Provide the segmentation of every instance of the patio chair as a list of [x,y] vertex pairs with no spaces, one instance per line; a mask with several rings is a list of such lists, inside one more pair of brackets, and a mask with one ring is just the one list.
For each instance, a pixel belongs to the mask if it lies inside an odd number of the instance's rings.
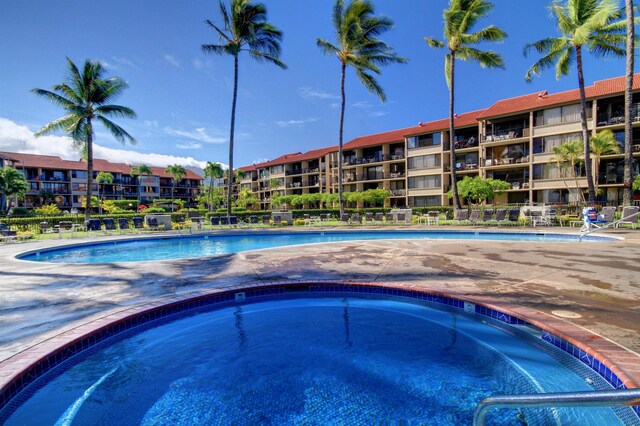
[[497,209],[496,212],[495,221],[500,224],[500,223],[504,223],[506,220],[507,209]]
[[124,218],[118,218],[118,225],[121,233],[124,233],[130,231],[130,228],[128,219]]
[[86,221],[85,222],[85,229],[86,227],[87,232],[92,233],[99,232],[103,229],[101,229],[101,224],[100,219],[90,219]]
[[238,227],[239,226],[238,221],[238,217],[236,216],[230,216],[229,219],[229,224],[230,228],[232,226]]
[[603,220],[607,222],[610,222],[614,220],[615,213],[617,209],[615,208],[617,207],[610,206],[606,206],[602,208],[601,215],[603,216]]
[[513,209],[509,210],[508,220],[507,224],[508,223],[512,225],[519,225],[520,211],[520,209],[516,208],[517,209]]
[[368,212],[366,213],[365,214],[365,222],[372,222],[373,220],[373,213],[369,212]]
[[249,218],[249,223],[251,226],[258,225],[259,223],[258,216],[254,215],[251,215]]
[[348,224],[349,222],[349,215],[346,213],[345,213],[341,215],[341,222],[346,223]]
[[384,214],[380,212],[376,213],[375,212],[374,218],[375,222],[382,222],[384,218]]
[[223,226],[229,226],[229,217],[225,216],[221,216],[220,219],[220,225]]
[[137,232],[139,232],[144,229],[144,223],[143,218],[139,217],[133,217],[132,220],[133,225],[133,229]]
[[530,221],[531,226],[544,225],[545,223],[543,212],[544,211],[538,210],[529,210],[526,214],[527,219]]
[[429,211],[427,214],[427,225],[439,225],[440,213],[439,211]]
[[640,208],[639,206],[628,206],[623,208],[621,219],[616,223],[615,227],[618,228],[622,224],[630,224],[634,230],[638,225],[638,219]]
[[472,210],[468,220],[469,220],[469,222],[473,224],[477,224],[479,222],[480,218],[480,214],[481,214],[480,210],[476,209],[475,209],[473,210]]
[[51,228],[48,222],[44,221],[39,223],[39,229],[41,234],[53,233],[53,228]]
[[392,213],[385,213],[385,221],[390,223],[394,222],[394,217]]
[[269,226],[271,223],[271,216],[269,215],[262,215],[262,224],[265,225]]
[[493,217],[493,209],[485,209],[484,211],[483,209],[483,214],[482,221],[485,222],[491,222]]
[[453,221],[457,223],[468,222],[468,214],[469,214],[468,210],[464,209],[461,209],[456,211]]
[[359,213],[353,213],[351,216],[350,221],[348,222],[353,223],[362,224],[362,219]]
[[[106,218],[104,219],[103,220],[104,227],[106,233],[113,231],[117,231],[117,228],[115,222],[113,218]],[[62,221],[61,224],[62,226]]]
[[406,215],[404,214],[406,213],[397,213],[396,216],[396,223],[401,223],[405,222]]
[[164,229],[164,226],[158,223],[158,221],[156,217],[149,217],[147,220],[147,227],[148,225],[150,231],[159,231]]
[[273,217],[273,221],[274,225],[279,226],[282,224],[282,217],[279,215],[274,215]]

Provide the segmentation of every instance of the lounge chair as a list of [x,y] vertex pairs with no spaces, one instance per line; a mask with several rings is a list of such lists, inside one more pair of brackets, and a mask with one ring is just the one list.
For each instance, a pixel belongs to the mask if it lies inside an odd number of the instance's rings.
[[405,221],[406,216],[405,213],[397,213],[396,216],[396,223],[404,223]]
[[265,225],[269,226],[271,223],[271,216],[269,215],[262,215],[262,224]]
[[457,223],[468,222],[468,210],[465,209],[461,209],[456,211],[453,221]]
[[158,231],[163,230],[164,226],[158,223],[158,221],[156,217],[149,217],[147,220],[147,225],[149,228],[149,230]]
[[238,227],[238,220],[237,216],[230,216],[229,219],[229,226],[233,226]]
[[218,216],[211,216],[210,218],[210,222],[212,229],[214,226],[220,228],[220,217]]
[[363,224],[362,223],[362,219],[359,213],[353,213],[351,216],[349,223]]
[[607,206],[602,208],[601,215],[603,216],[603,220],[607,222],[610,222],[614,220],[616,209],[617,211],[616,207],[611,206]]
[[124,218],[118,218],[118,225],[121,233],[124,233],[130,230],[129,222],[128,219]]
[[45,234],[54,232],[54,229],[50,226],[48,222],[44,221],[39,223],[39,227],[40,231],[41,234]]
[[511,209],[510,211],[509,209],[508,221],[507,223],[514,225],[519,225],[520,213],[520,209]]
[[[113,218],[105,218],[103,220],[105,231],[107,233],[111,231],[117,231],[117,228],[115,222]],[[62,221],[61,224],[62,226]]]
[[375,212],[374,218],[375,222],[382,222],[384,218],[384,214],[380,212],[376,213]]
[[483,214],[482,221],[485,222],[491,222],[493,217],[493,209],[485,209],[484,211],[483,209]]
[[498,223],[504,223],[506,220],[507,209],[497,209],[496,212],[495,221]]
[[223,226],[229,226],[229,217],[225,216],[221,216],[220,219],[220,225]]
[[476,209],[472,210],[470,215],[468,221],[473,224],[477,224],[479,222],[480,218],[480,214],[481,214],[480,210]]
[[638,225],[638,219],[640,208],[639,206],[628,206],[623,208],[621,219],[616,223],[615,227],[618,228],[622,224],[630,224],[634,230]]
[[385,221],[388,222],[394,222],[394,217],[392,213],[385,213]]
[[274,225],[278,226],[282,224],[282,217],[279,215],[273,215],[273,221]]
[[349,215],[346,213],[345,213],[341,215],[341,222],[346,223],[348,224],[349,222]]
[[249,218],[249,222],[251,226],[258,225],[259,223],[258,218],[259,217],[255,215],[251,215]]
[[368,212],[366,213],[365,214],[365,222],[372,222],[373,220],[373,213],[369,212]]
[[92,233],[99,232],[102,230],[100,219],[90,219],[86,221],[85,222],[85,227],[87,231],[88,232]]
[[144,228],[144,223],[143,218],[139,217],[133,217],[132,220],[133,225],[133,229],[137,232],[139,232],[143,230]]

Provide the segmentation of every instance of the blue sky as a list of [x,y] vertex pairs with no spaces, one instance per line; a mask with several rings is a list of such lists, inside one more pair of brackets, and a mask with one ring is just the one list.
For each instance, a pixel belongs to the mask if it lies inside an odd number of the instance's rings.
[[[72,150],[61,136],[33,140],[31,133],[63,113],[28,91],[33,88],[48,88],[64,79],[66,55],[79,64],[88,58],[103,61],[110,75],[120,76],[131,85],[117,102],[135,109],[139,119],[117,121],[138,140],[137,146],[122,146],[101,129],[97,129],[97,155],[119,161],[197,165],[205,161],[227,162],[233,70],[231,57],[203,55],[200,45],[219,42],[213,31],[204,24],[205,18],[220,23],[217,0],[166,1],[114,0],[109,2],[32,0],[2,2],[0,18],[0,150],[17,150],[74,157]],[[236,132],[235,166],[246,165],[285,154],[337,144],[339,111],[339,65],[336,58],[326,56],[314,45],[317,37],[334,40],[330,22],[333,0],[264,0],[270,21],[284,32],[282,60],[290,67],[286,70],[241,57]],[[379,81],[385,89],[388,101],[384,104],[365,90],[351,72],[347,76],[347,105],[344,141],[363,135],[412,126],[419,122],[445,118],[448,114],[448,93],[443,76],[444,52],[429,48],[422,37],[442,35],[442,12],[449,2],[442,0],[375,0],[376,12],[393,18],[396,28],[382,37],[402,56],[409,58],[409,64],[385,67]],[[557,33],[548,8],[550,1],[494,0],[495,10],[477,27],[496,24],[510,35],[504,43],[489,46],[503,55],[507,70],[485,70],[475,64],[457,63],[457,113],[487,107],[497,100],[543,90],[554,92],[577,88],[576,72],[557,81],[552,70],[528,85],[522,76],[537,57],[524,58],[522,51],[525,44]],[[585,57],[585,83],[625,74],[623,59],[604,60]]]

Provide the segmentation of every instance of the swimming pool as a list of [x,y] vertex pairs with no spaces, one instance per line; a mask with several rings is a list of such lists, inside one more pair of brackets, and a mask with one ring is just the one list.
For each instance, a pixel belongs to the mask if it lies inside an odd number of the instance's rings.
[[[473,240],[552,242],[578,242],[578,235],[531,233],[460,231],[326,231],[320,232],[255,233],[245,234],[213,234],[201,236],[187,236],[123,240],[68,246],[57,248],[39,250],[18,256],[21,260],[69,263],[97,263],[128,262],[213,256],[259,249],[303,244],[339,242],[360,240],[399,239]],[[592,236],[587,236],[582,240],[592,242],[616,241],[612,238]]]
[[[119,424],[372,424],[391,423],[452,425],[469,424],[476,404],[484,397],[498,393],[521,393],[590,390],[607,387],[598,376],[562,351],[546,343],[525,326],[507,326],[491,319],[479,322],[477,316],[435,308],[432,304],[394,300],[368,299],[346,295],[342,297],[327,297],[265,300],[173,317],[107,340],[35,381],[16,402],[21,404],[0,415],[7,424],[113,424],[115,418]],[[487,424],[570,425],[612,425],[623,424],[613,411],[602,407],[578,410],[502,410],[491,412]]]

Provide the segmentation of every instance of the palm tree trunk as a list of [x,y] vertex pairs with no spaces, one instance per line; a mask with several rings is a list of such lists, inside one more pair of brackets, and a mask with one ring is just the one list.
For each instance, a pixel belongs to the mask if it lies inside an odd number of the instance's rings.
[[626,58],[626,74],[625,97],[625,136],[624,159],[624,176],[623,205],[627,207],[631,205],[633,191],[632,190],[633,172],[632,168],[633,164],[632,145],[633,141],[632,115],[632,92],[633,86],[635,37],[634,12],[633,0],[626,0],[626,21],[627,25]]
[[87,186],[86,190],[85,213],[85,220],[89,220],[91,217],[91,202],[92,194],[93,172],[93,133],[91,125],[91,120],[89,117],[87,120]]
[[232,201],[233,179],[233,161],[234,139],[235,115],[237,98],[238,78],[238,57],[237,53],[234,57],[234,84],[231,115],[230,135],[229,156],[229,174],[227,189],[228,189],[227,200],[227,216],[231,217]]
[[450,73],[450,85],[449,126],[450,160],[451,182],[452,197],[454,210],[454,218],[457,211],[461,209],[461,206],[458,194],[457,181],[455,166],[455,148],[454,139],[455,135],[454,120],[454,82],[455,60],[455,52],[451,50]]
[[338,164],[338,179],[339,201],[340,218],[344,213],[343,186],[343,175],[342,177],[343,169],[343,130],[345,107],[345,85],[346,63],[342,61],[341,66],[341,109],[339,131],[339,141]]
[[584,83],[582,56],[581,46],[576,46],[576,58],[578,75],[578,79],[581,104],[581,119],[584,148],[585,171],[587,180],[588,192],[588,202],[591,204],[595,203],[595,189],[590,154],[589,131],[587,126],[586,109],[587,111]]

